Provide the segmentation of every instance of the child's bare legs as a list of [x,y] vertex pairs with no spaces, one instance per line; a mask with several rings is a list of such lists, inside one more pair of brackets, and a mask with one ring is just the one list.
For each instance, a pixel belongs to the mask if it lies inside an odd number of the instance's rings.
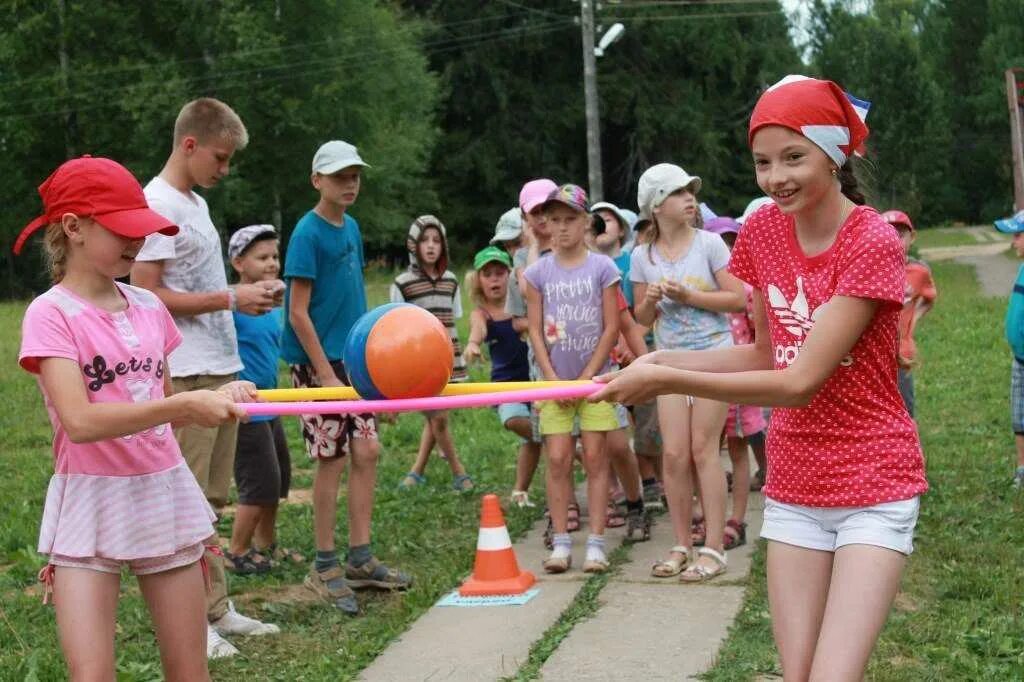
[[541,444],[528,441],[520,445],[517,457],[516,470],[516,476],[514,490],[521,491],[527,491],[531,485],[534,474],[538,465],[541,452]]
[[750,476],[749,456],[746,437],[729,436],[727,440],[730,459],[732,464],[733,482],[732,519],[743,523],[745,517],[749,494]]
[[831,552],[809,549],[769,540],[767,550],[767,583],[773,633],[786,681],[803,682],[808,680],[828,596],[834,556]]
[[[637,501],[641,497],[640,476],[637,459],[630,448],[625,429],[618,429],[614,431],[607,432],[606,443],[608,457],[618,479],[621,484],[627,500],[632,501]],[[584,449],[587,443],[584,439]]]
[[251,548],[255,530],[260,524],[263,514],[264,507],[246,504],[238,504],[232,528],[232,533],[229,546],[229,552],[233,555],[239,556],[244,554]]
[[863,679],[865,669],[880,632],[886,620],[898,589],[906,558],[903,553],[876,546],[853,544],[840,547],[835,553],[828,596],[810,675],[811,680],[859,681]]
[[350,442],[351,469],[349,474],[348,491],[349,547],[366,545],[370,544],[372,513],[376,480],[376,474],[380,445],[376,438],[353,438]]
[[546,484],[548,508],[554,532],[558,534],[567,533],[568,515],[568,506],[571,500],[572,480],[572,465],[574,450],[574,440],[570,434],[545,435],[545,448],[548,458],[548,464],[546,468]]
[[[719,458],[720,438],[728,409],[727,403],[696,398],[689,413],[691,438],[690,447],[700,486],[701,504],[705,519],[706,531],[705,546],[720,552],[723,550],[727,488],[725,474]],[[711,570],[718,565],[710,557],[700,557],[696,563],[706,563]]]
[[260,548],[266,548],[275,543],[276,535],[276,520],[278,509],[278,504],[262,508],[262,513],[256,526],[253,537],[253,545]]
[[796,547],[771,540],[768,544],[767,567],[768,590],[774,635],[786,680],[860,680],[897,591],[906,557],[895,551],[867,545],[847,545],[833,553]]
[[465,470],[457,455],[448,425],[448,411],[435,411],[426,416],[416,460],[411,470],[415,474],[422,476],[425,470],[431,451],[436,444],[443,458],[447,459],[450,468],[454,476],[465,475]]
[[659,478],[659,474],[656,460],[660,460],[660,457],[643,454],[638,452],[636,455],[639,473],[642,479],[646,479]]
[[505,421],[503,426],[506,430],[510,431],[526,441],[532,441],[533,435],[532,425],[528,417],[513,417]]
[[[114,642],[120,575],[89,569],[57,566],[54,570],[54,600],[60,644],[68,667],[70,680],[115,680]],[[205,600],[200,592],[200,615],[202,631],[205,636],[206,611]],[[200,650],[199,657],[205,662],[205,652]]]
[[[662,460],[665,494],[677,546],[691,548],[692,494],[692,484],[690,472],[691,462],[690,408],[687,397],[679,395],[663,395],[657,397],[657,406],[663,444]],[[674,551],[669,558],[677,561],[686,559]]]
[[581,435],[583,447],[583,464],[587,477],[587,499],[589,511],[589,524],[592,535],[603,535],[605,528],[606,516],[603,512],[607,506],[608,500],[609,470],[606,449],[606,432],[590,432],[584,431]]
[[[317,458],[313,484],[313,511],[315,550],[323,552],[335,550],[335,536],[337,499],[341,476],[345,466],[346,457]],[[350,496],[349,502],[350,510],[354,503]],[[350,479],[350,489],[352,484]]]
[[430,423],[430,419],[426,417],[421,433],[421,437],[417,454],[415,461],[410,471],[418,476],[422,476],[427,465],[430,455],[435,443],[434,433]]
[[205,587],[200,564],[196,562],[190,565],[154,574],[137,576],[141,591],[147,603],[154,625],[165,677],[168,682],[199,680],[209,680],[205,650],[206,636],[206,620]]
[[1024,434],[1015,434],[1015,442],[1017,454],[1017,466],[1020,467],[1024,466]]

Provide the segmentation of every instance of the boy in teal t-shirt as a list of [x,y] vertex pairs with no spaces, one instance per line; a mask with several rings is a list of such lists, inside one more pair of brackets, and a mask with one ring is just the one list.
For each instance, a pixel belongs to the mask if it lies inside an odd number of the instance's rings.
[[[1024,266],[1022,264],[1012,289],[1005,320],[1005,336],[1013,354],[1010,395],[1012,427],[1015,435],[1017,463],[1013,481],[1014,488],[1024,488]],[[1012,217],[995,221],[995,226],[998,231],[1013,235],[1012,245],[1019,258],[1024,258],[1024,210],[1020,210]]]
[[[367,167],[352,144],[333,140],[322,145],[313,157],[311,182],[321,197],[315,207],[299,220],[287,247],[284,276],[287,283],[285,324],[281,355],[290,366],[292,381],[296,388],[348,385],[342,358],[345,339],[354,322],[367,310],[362,269],[365,263],[358,222],[346,213],[359,194],[362,167]],[[304,584],[321,598],[347,614],[359,613],[352,588],[406,589],[411,583],[410,577],[381,563],[370,551],[370,531],[379,445],[373,413],[353,415],[332,414],[300,416],[307,455],[316,462],[313,511],[316,557]],[[340,565],[335,548],[337,493],[346,458],[351,459],[348,483],[349,550],[344,570]]]

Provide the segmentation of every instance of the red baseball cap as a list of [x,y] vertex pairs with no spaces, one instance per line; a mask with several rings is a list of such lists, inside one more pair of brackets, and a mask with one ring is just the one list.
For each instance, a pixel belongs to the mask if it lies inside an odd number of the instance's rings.
[[893,209],[882,213],[881,216],[885,221],[894,226],[904,226],[913,231],[915,230],[910,218],[905,212]]
[[141,238],[156,232],[169,236],[177,234],[179,228],[170,221],[149,208],[141,186],[134,176],[124,166],[110,159],[85,155],[65,162],[57,168],[38,188],[44,207],[44,213],[28,224],[20,233],[13,247],[13,252],[18,255],[29,236],[43,226],[60,221],[62,215],[70,213],[91,218],[115,234],[130,238]]

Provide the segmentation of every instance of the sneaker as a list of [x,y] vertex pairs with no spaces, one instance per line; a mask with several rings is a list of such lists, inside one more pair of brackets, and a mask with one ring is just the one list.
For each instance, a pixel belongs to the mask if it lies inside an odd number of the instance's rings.
[[228,601],[228,611],[222,617],[211,624],[213,629],[221,635],[260,636],[280,633],[280,629],[277,625],[263,622],[243,615],[236,611],[233,602]]
[[207,628],[207,655],[208,659],[216,659],[230,657],[239,653],[238,649],[220,635],[214,627],[208,623]]
[[324,571],[317,571],[314,563],[304,581],[304,585],[322,599],[344,613],[356,616],[359,612],[358,602],[353,591],[346,581],[340,565],[336,564]]
[[527,491],[519,490],[512,490],[510,497],[510,502],[519,508],[530,508],[536,506],[530,500]]
[[387,590],[407,590],[411,585],[412,581],[411,577],[395,569],[387,567],[375,557],[371,557],[370,560],[358,567],[346,563],[345,570],[345,578],[349,586],[354,589],[358,589],[370,587]]
[[1021,489],[1024,485],[1024,466],[1018,466],[1015,472],[1012,483],[1013,487],[1017,489]]

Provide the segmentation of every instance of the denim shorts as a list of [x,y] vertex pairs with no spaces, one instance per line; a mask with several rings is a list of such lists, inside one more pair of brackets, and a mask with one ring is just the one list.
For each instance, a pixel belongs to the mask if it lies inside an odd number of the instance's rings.
[[862,544],[886,548],[909,556],[913,550],[913,537],[920,506],[920,498],[916,496],[910,499],[883,503],[866,507],[811,507],[780,502],[766,497],[764,501],[763,524],[760,534],[762,538],[800,547],[833,552],[845,545]]

